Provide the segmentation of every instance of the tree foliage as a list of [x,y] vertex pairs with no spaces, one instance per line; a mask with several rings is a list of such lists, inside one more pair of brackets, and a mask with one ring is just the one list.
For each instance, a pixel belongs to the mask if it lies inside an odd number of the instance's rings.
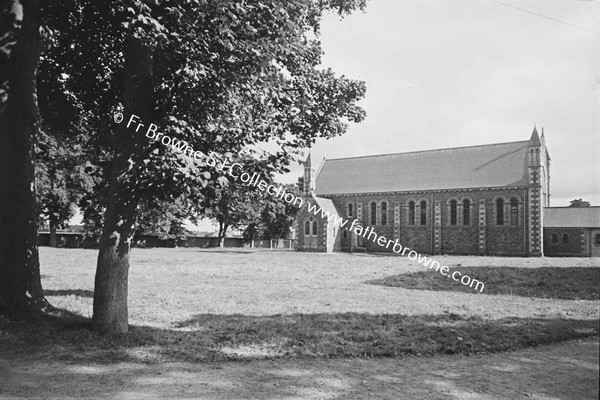
[[578,198],[580,199],[575,199],[570,201],[570,203],[569,207],[587,207],[591,206],[591,203],[582,199],[583,198]]
[[[111,113],[123,108],[123,88],[126,38],[133,35],[145,42],[153,61],[153,119],[144,124],[156,123],[164,134],[187,141],[199,150],[235,153],[249,146],[271,141],[279,145],[272,158],[279,161],[272,169],[282,171],[295,156],[294,148],[303,148],[312,144],[317,137],[329,138],[343,134],[349,121],[358,122],[364,118],[364,112],[355,102],[364,96],[364,83],[337,76],[330,70],[319,69],[322,51],[318,40],[310,38],[309,32],[318,32],[321,14],[328,9],[344,15],[365,5],[363,1],[273,1],[251,4],[234,1],[212,2],[205,1],[169,2],[116,1],[109,4],[89,1],[71,2],[47,5],[49,25],[55,34],[55,46],[45,55],[42,67],[52,70],[52,78],[61,82],[74,104],[89,112],[86,122],[95,135],[90,139],[90,147],[98,164],[106,164],[119,149],[115,141],[116,127],[111,120]],[[148,141],[139,134],[139,154],[149,162],[131,171],[139,183],[131,194],[138,196],[162,194],[171,200],[194,187],[208,182],[201,170],[195,170],[178,153],[169,154],[158,144],[143,146]],[[110,173],[110,165],[103,165],[105,179]]]
[[[293,202],[287,202],[272,196],[266,195],[260,205],[261,207],[260,212],[257,218],[247,225],[244,231],[244,237],[250,239],[272,239],[287,238],[290,236],[295,220],[296,215],[299,210],[299,206]],[[297,197],[301,197],[301,193],[298,189],[297,185],[291,184],[282,185],[286,193],[290,193]]]
[[263,194],[254,188],[243,185],[226,185],[217,189],[212,186],[205,198],[205,202],[211,202],[201,208],[205,217],[209,218],[217,223],[219,228],[218,234],[219,246],[223,248],[224,240],[229,229],[242,229],[252,222],[259,218],[260,206],[264,202]]
[[185,223],[188,219],[196,222],[191,212],[184,197],[173,202],[153,201],[148,203],[140,204],[139,208],[138,223],[136,227],[135,234],[143,235],[152,234],[156,234],[163,239],[171,239],[185,236],[190,233],[185,227]]
[[39,135],[36,156],[36,188],[38,221],[41,226],[48,224],[52,238],[57,229],[65,228],[70,220],[74,215],[81,198],[92,191],[94,184],[93,178],[86,171],[89,167],[85,159],[80,141],[81,137],[76,134],[51,136],[42,130]]

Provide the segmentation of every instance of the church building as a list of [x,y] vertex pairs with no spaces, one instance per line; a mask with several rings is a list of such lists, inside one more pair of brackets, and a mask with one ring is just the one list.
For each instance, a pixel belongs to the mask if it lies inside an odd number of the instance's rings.
[[[351,223],[419,252],[425,254],[503,255],[512,256],[543,256],[543,236],[544,208],[550,204],[550,158],[545,145],[543,130],[540,138],[535,126],[530,140],[455,148],[335,159],[324,159],[316,169],[309,155],[305,163],[304,180],[304,206],[298,214],[297,247],[299,251],[336,252],[372,251],[391,252],[392,248],[357,234],[351,227]],[[342,221],[350,221],[343,226]]]

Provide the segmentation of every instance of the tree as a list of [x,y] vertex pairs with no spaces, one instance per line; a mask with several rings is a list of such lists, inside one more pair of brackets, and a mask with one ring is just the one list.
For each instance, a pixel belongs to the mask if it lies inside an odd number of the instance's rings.
[[591,203],[580,198],[581,199],[575,199],[571,201],[569,207],[587,207],[591,206]]
[[215,221],[219,227],[218,236],[219,247],[224,247],[224,242],[229,228],[239,229],[244,228],[259,217],[261,206],[264,200],[263,195],[254,188],[244,185],[229,184],[218,189],[214,189],[214,194],[205,197],[210,203],[210,205],[206,203],[200,208],[206,217]]
[[[299,210],[298,204],[287,202],[272,196],[265,194],[262,200],[262,208],[260,211],[259,217],[255,219],[248,225],[244,231],[244,237],[251,239],[265,239],[284,238],[288,236],[294,223],[296,215]],[[286,193],[291,193],[298,197],[302,196],[296,184],[282,185]]]
[[87,167],[82,150],[82,145],[76,140],[83,135],[63,135],[51,136],[44,131],[40,132],[36,155],[36,189],[39,224],[44,225],[47,221],[50,232],[50,243],[51,247],[56,247],[56,230],[67,226],[68,221],[75,215],[76,208],[81,198],[93,189],[93,180],[85,171]]
[[41,225],[49,225],[52,246],[56,246],[56,229],[64,227],[73,216],[81,198],[93,192],[96,181],[90,173],[95,168],[88,160],[86,145],[92,136],[88,128],[89,115],[69,90],[68,83],[70,75],[64,71],[62,66],[55,62],[53,52],[60,48],[57,44],[59,33],[50,31],[49,46],[41,60],[37,78],[37,88],[40,101],[41,128],[36,149],[36,170],[38,214]]
[[216,222],[219,227],[218,237],[219,241],[219,247],[223,247],[228,228],[243,229],[245,237],[252,239],[252,234],[257,234],[259,228],[261,236],[265,228],[261,222],[262,214],[277,206],[279,202],[270,194],[262,191],[254,185],[244,184],[230,175],[227,166],[237,163],[237,168],[243,165],[243,171],[235,169],[234,174],[240,175],[245,172],[250,176],[257,176],[268,185],[275,184],[272,173],[265,174],[265,171],[281,168],[276,161],[263,154],[258,160],[248,153],[242,152],[234,157],[223,159],[217,156],[213,156],[217,161],[215,165],[216,171],[211,175],[211,179],[202,194],[203,198],[202,202],[196,207],[195,212],[198,217],[206,217]]
[[193,218],[190,218],[190,211],[186,205],[185,199],[181,198],[173,202],[153,201],[147,204],[140,205],[139,210],[138,223],[135,230],[135,235],[152,234],[157,234],[164,239],[172,239],[185,236],[190,233],[185,227],[185,219],[191,219],[193,223],[197,221]]
[[37,246],[37,226],[34,157],[34,147],[39,127],[39,113],[36,97],[36,73],[42,49],[42,30],[40,24],[40,0],[7,1],[0,2],[0,36],[2,43],[0,50],[1,69],[0,74],[0,227],[0,313],[18,318],[30,311],[48,305],[43,294],[39,269],[39,258]]
[[[276,199],[270,199],[263,210],[262,215],[262,221],[265,227],[263,235],[263,239],[280,238],[284,238],[289,236],[297,214],[299,210],[298,204],[283,201]],[[301,193],[298,191],[296,185],[284,185],[285,191],[288,193],[293,193],[296,197],[301,197]]]
[[[135,136],[121,125],[116,136],[116,143],[120,150],[113,160],[108,189],[108,202],[104,219],[104,225],[101,238],[95,280],[93,319],[94,329],[100,332],[128,332],[128,313],[127,306],[129,257],[130,243],[134,233],[135,213],[139,199],[130,197],[136,183],[131,172],[131,162],[140,162],[138,146]],[[154,86],[153,82],[154,66],[150,50],[142,38],[132,35],[127,38],[125,68],[124,109],[131,115],[136,115],[147,121],[152,121],[153,109],[152,99]],[[139,155],[133,160],[132,155]]]
[[[50,57],[70,74],[67,84],[69,91],[86,112],[96,112],[87,122],[95,135],[90,141],[94,146],[103,180],[100,185],[101,201],[95,208],[105,210],[95,283],[93,324],[98,332],[127,332],[127,283],[129,264],[129,247],[140,206],[151,198],[170,202],[186,194],[189,202],[198,204],[212,191],[226,190],[228,182],[216,179],[212,168],[146,139],[142,132],[136,132],[138,122],[147,128],[151,122],[166,136],[175,137],[206,153],[213,151],[223,154],[253,153],[266,174],[283,171],[295,157],[295,150],[309,146],[318,137],[327,138],[344,134],[348,122],[361,122],[365,112],[355,103],[365,95],[364,83],[337,76],[330,70],[319,69],[321,49],[318,41],[309,39],[308,31],[318,34],[321,15],[326,10],[336,10],[341,16],[364,6],[364,0],[270,1],[242,3],[230,0],[220,2],[194,1],[140,1],[88,2],[49,4],[45,14],[59,33],[57,41],[60,45]],[[250,150],[268,140],[278,148],[269,154]],[[121,124],[108,124],[108,116],[121,111],[126,120]],[[136,126],[127,127],[133,114]]]

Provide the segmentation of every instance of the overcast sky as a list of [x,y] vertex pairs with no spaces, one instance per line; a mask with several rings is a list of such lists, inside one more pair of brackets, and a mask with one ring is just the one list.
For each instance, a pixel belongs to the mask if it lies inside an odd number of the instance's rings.
[[[324,152],[331,158],[391,153],[525,140],[529,139],[535,122],[540,133],[543,126],[551,159],[552,206],[567,206],[569,200],[580,197],[600,206],[600,2],[587,0],[502,0],[505,5],[493,0],[371,0],[365,13],[357,13],[343,20],[333,15],[326,16],[321,37],[325,53],[323,65],[339,73],[366,82],[368,95],[361,103],[368,115],[364,123],[352,125],[346,135],[329,141],[321,140],[313,147],[313,160],[321,160]],[[303,172],[299,165],[284,179],[288,182],[295,181]]]

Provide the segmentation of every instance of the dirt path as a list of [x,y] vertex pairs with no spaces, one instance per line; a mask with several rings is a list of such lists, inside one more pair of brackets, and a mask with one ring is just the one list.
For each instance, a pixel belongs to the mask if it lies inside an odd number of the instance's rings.
[[197,364],[180,363],[149,365],[124,363],[107,365],[57,362],[37,362],[32,359],[0,360],[0,399],[42,398],[47,399],[82,398],[140,399],[164,398],[173,399],[458,399],[597,399],[599,388],[599,345],[597,338],[499,354],[468,357],[456,356],[441,356],[430,358],[359,360],[308,360],[296,361],[282,360],[241,363]]

